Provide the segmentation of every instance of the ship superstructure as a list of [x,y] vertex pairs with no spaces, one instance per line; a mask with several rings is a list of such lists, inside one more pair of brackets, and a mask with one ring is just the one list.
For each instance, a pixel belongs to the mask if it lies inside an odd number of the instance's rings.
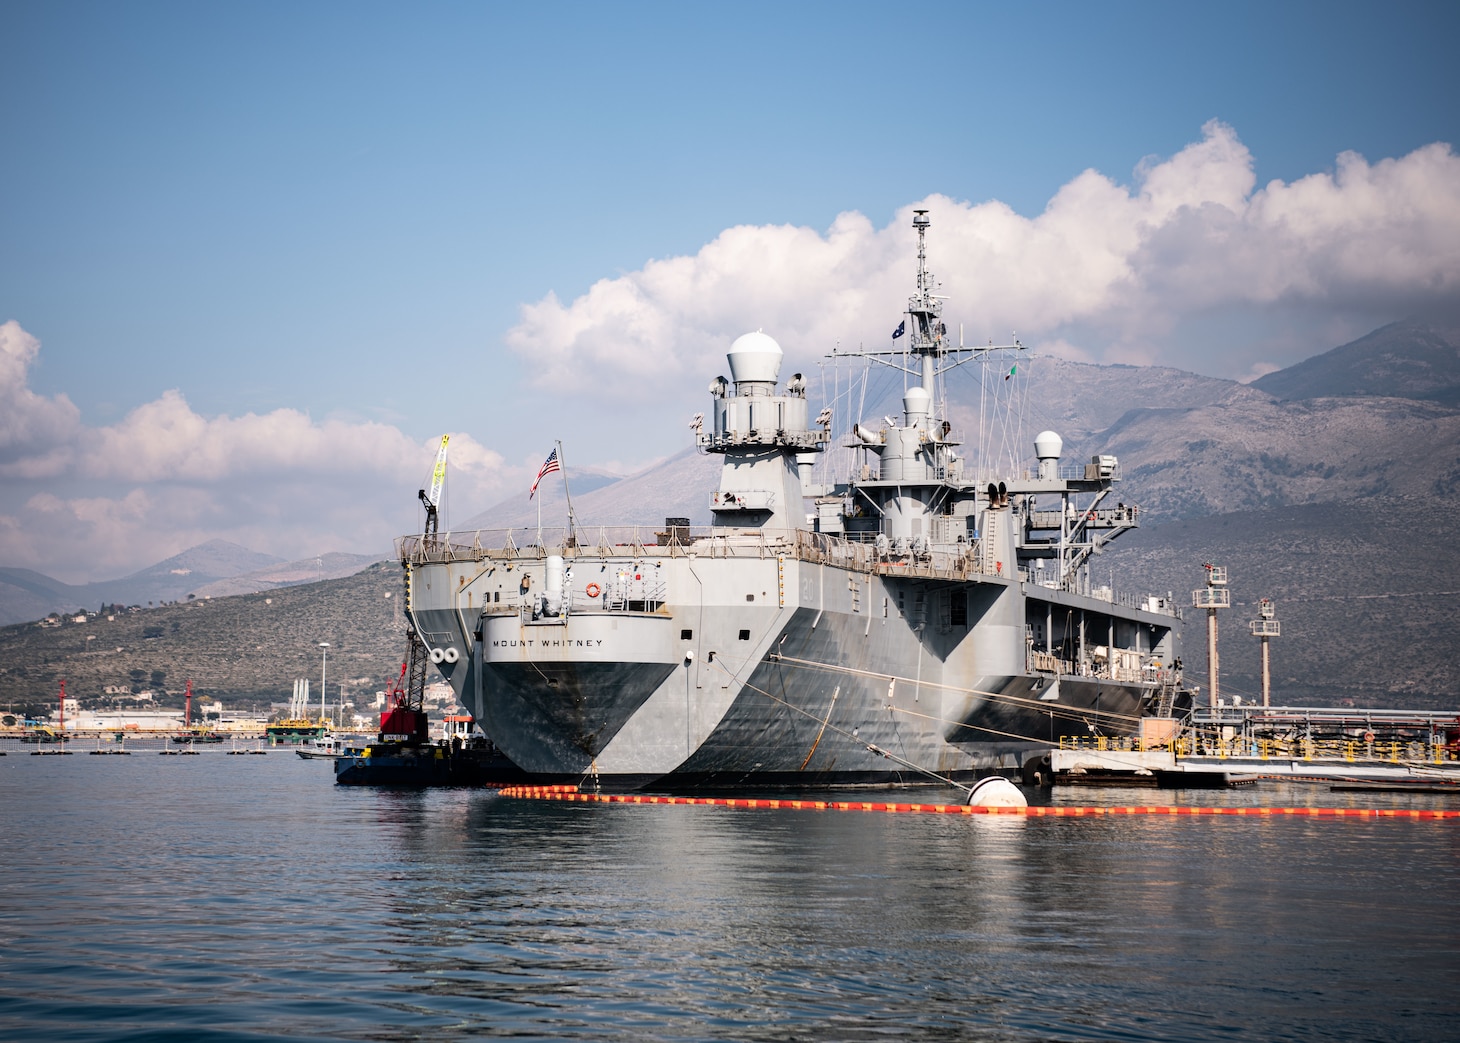
[[573,526],[518,547],[509,531],[410,536],[397,542],[408,583],[408,610],[432,660],[499,748],[527,773],[565,778],[593,775],[625,785],[826,785],[971,777],[1019,767],[1026,756],[1066,735],[1130,735],[1143,715],[1169,710],[1179,686],[1179,613],[1166,597],[1131,597],[1091,583],[1090,556],[1139,521],[1135,506],[1107,503],[1120,476],[1118,460],[1105,455],[1073,468],[1061,463],[1062,440],[1047,430],[1033,440],[1038,468],[995,476],[966,466],[937,388],[943,371],[1002,348],[967,349],[950,343],[926,260],[927,213],[917,211],[918,276],[907,349],[862,353],[911,372],[900,422],[850,427],[853,473],[833,482],[812,481],[818,456],[832,443],[830,409],[812,419],[800,373],[781,383],[782,349],[761,330],[736,339],[727,356],[731,375],[711,382],[711,413],[694,424],[700,449],[724,457],[719,487],[707,493],[712,524],[703,529],[672,518],[661,528]]

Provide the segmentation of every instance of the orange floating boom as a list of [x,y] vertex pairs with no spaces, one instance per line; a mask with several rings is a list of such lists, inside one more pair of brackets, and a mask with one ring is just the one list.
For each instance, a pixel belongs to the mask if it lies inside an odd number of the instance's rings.
[[1301,807],[1120,806],[1114,807],[1082,806],[981,807],[957,804],[934,804],[768,798],[702,797],[584,793],[569,785],[502,787],[499,792],[506,797],[592,803],[629,804],[663,804],[730,807],[737,808],[861,811],[904,813],[1020,816],[1036,818],[1055,817],[1096,817],[1130,815],[1267,817],[1290,816],[1313,818],[1379,818],[1460,820],[1460,809],[1390,809]]

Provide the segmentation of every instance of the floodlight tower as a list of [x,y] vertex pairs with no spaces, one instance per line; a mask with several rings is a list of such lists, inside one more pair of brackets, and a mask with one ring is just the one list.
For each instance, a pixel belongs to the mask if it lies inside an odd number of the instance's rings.
[[1262,705],[1267,708],[1270,704],[1270,675],[1269,638],[1280,636],[1280,623],[1275,618],[1275,605],[1269,598],[1262,598],[1259,603],[1259,619],[1251,621],[1249,625],[1252,634],[1261,640],[1261,667]]
[[320,722],[322,730],[320,735],[323,735],[323,728],[327,723],[325,703],[326,693],[327,659],[328,650],[330,646],[330,642],[319,642],[318,644],[322,651],[321,682],[321,715]]
[[1207,609],[1208,667],[1209,705],[1214,708],[1219,705],[1218,656],[1218,633],[1217,610],[1230,607],[1230,593],[1227,587],[1227,569],[1205,562],[1203,567],[1206,571],[1206,586],[1193,592],[1193,607]]

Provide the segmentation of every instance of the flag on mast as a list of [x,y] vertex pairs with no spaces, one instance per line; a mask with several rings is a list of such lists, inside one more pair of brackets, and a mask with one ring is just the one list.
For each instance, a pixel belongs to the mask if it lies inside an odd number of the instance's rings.
[[533,498],[542,478],[549,474],[560,470],[559,458],[556,446],[549,455],[540,469],[531,487],[529,499]]

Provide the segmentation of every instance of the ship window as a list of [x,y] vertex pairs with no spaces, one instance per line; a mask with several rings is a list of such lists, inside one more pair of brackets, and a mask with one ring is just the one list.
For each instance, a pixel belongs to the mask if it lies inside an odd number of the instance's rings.
[[750,633],[749,629],[741,629],[739,632],[739,640],[744,641],[750,641]]
[[680,636],[681,640],[692,640],[693,636],[693,631],[689,629],[682,629]]
[[493,601],[499,603],[500,599],[501,591],[499,590],[494,592]]
[[746,602],[754,602],[754,594],[749,592],[746,596]]

